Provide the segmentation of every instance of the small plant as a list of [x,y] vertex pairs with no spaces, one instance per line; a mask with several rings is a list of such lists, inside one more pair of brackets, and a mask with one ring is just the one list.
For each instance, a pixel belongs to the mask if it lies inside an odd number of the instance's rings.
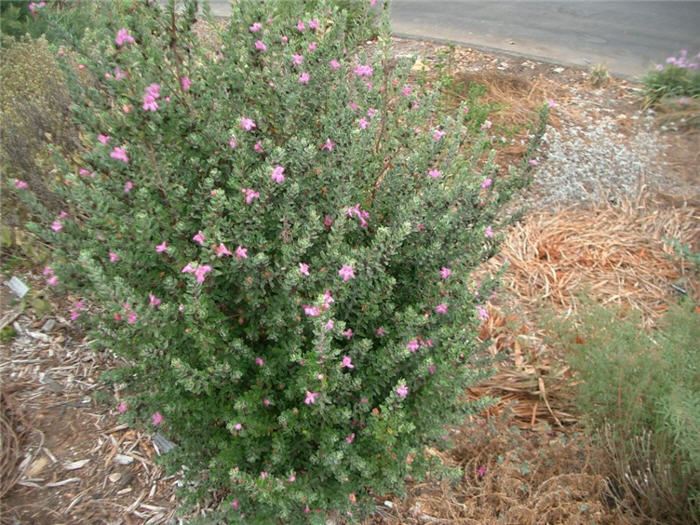
[[[667,523],[690,523],[700,518],[700,480],[697,475],[700,470],[700,365],[700,318],[691,302],[673,306],[652,332],[645,332],[638,317],[633,314],[626,318],[621,318],[621,312],[589,303],[575,320],[559,325],[559,340],[569,352],[570,363],[582,380],[576,391],[576,402],[591,429],[607,429],[600,437],[611,459],[611,491],[620,502],[645,516]],[[660,506],[659,501],[674,502]]]
[[667,98],[680,98],[684,97],[695,98],[700,97],[700,71],[698,71],[698,60],[700,60],[700,53],[693,59],[689,58],[687,50],[682,50],[678,57],[667,57],[665,66],[661,64],[657,65],[655,69],[647,73],[643,79],[645,100],[644,107],[649,107]]
[[[488,314],[479,303],[494,290],[491,279],[472,286],[470,271],[496,251],[499,207],[526,178],[517,170],[497,178],[489,131],[472,120],[484,116],[478,104],[453,116],[435,116],[436,92],[407,87],[412,60],[388,61],[388,32],[380,38],[382,52],[374,59],[358,48],[357,31],[348,31],[348,13],[327,2],[234,2],[228,25],[211,25],[218,48],[202,46],[194,31],[198,2],[187,1],[179,16],[174,5],[124,0],[100,5],[100,18],[72,54],[61,61],[73,94],[72,114],[80,125],[83,147],[76,166],[57,157],[58,190],[67,203],[59,213],[43,210],[30,188],[17,186],[16,192],[39,210],[31,229],[55,247],[55,262],[43,270],[47,285],[70,288],[83,295],[71,315],[93,332],[95,344],[121,354],[130,364],[111,376],[131,393],[119,408],[129,420],[167,434],[178,446],[163,459],[173,471],[184,466],[190,502],[215,495],[221,506],[209,522],[321,523],[330,517],[358,518],[372,508],[372,494],[400,491],[407,474],[419,478],[428,466],[424,445],[442,441],[444,424],[462,419],[473,407],[462,402],[465,387],[485,374],[469,360],[479,345],[476,328]],[[369,3],[362,3],[353,21],[370,24]]]
[[607,64],[600,63],[591,67],[589,73],[590,78],[590,82],[594,87],[599,88],[607,86],[611,80]]

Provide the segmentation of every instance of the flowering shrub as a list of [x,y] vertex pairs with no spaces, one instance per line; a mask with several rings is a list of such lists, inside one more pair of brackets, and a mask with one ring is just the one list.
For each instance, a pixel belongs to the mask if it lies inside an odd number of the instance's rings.
[[[470,269],[493,254],[498,236],[495,213],[519,177],[499,177],[487,157],[492,143],[475,99],[454,118],[432,119],[435,94],[409,87],[410,59],[394,62],[359,51],[343,12],[324,2],[235,2],[230,23],[212,28],[217,46],[202,46],[194,33],[196,2],[187,2],[180,17],[152,2],[120,1],[105,6],[103,26],[87,34],[76,61],[63,60],[76,100],[72,107],[87,146],[78,169],[63,164],[60,188],[68,203],[62,214],[46,214],[32,226],[56,247],[56,263],[44,271],[49,285],[78,288],[85,297],[70,315],[92,329],[99,346],[118,352],[131,363],[113,377],[126,384],[131,395],[118,406],[124,417],[161,430],[178,446],[164,458],[176,470],[182,465],[196,497],[214,491],[221,500],[220,519],[267,523],[321,521],[332,512],[358,518],[370,507],[372,494],[400,490],[406,476],[420,476],[426,466],[424,444],[443,440],[444,424],[464,418],[463,391],[483,373],[469,363],[477,344],[476,327],[488,314],[480,304],[493,284],[471,282]],[[31,187],[16,189],[31,201]]]
[[689,57],[687,50],[682,50],[677,57],[671,56],[666,59],[666,65],[658,64],[653,71],[648,72],[643,79],[646,106],[650,106],[666,97],[700,97],[700,72],[698,66],[700,59],[700,52],[693,57]]

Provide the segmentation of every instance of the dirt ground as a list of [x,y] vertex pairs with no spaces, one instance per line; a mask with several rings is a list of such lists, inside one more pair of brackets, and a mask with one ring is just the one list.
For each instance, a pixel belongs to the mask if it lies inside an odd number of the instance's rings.
[[[100,373],[118,365],[118,358],[93,351],[84,335],[73,329],[67,314],[76,298],[48,296],[50,308],[44,313],[22,305],[3,287],[1,328],[13,326],[17,336],[0,345],[3,427],[2,471],[15,474],[2,479],[2,524],[150,524],[181,523],[174,494],[178,476],[166,477],[154,460],[159,452],[152,435],[119,423],[119,392],[105,391],[99,380]],[[535,109],[552,100],[551,119],[543,149],[536,160],[534,185],[517,202],[533,210],[524,219],[531,229],[506,231],[506,244],[515,254],[518,236],[538,231],[534,221],[545,209],[551,222],[540,226],[544,232],[555,221],[588,220],[586,213],[599,214],[601,204],[613,210],[606,220],[614,224],[622,202],[628,203],[629,229],[640,228],[639,239],[659,238],[644,249],[664,251],[660,237],[669,231],[651,226],[674,223],[674,232],[699,250],[698,207],[700,203],[698,136],[671,115],[641,111],[639,85],[611,78],[607,85],[595,87],[588,72],[514,57],[492,55],[468,48],[456,48],[449,69],[465,83],[475,81],[489,85],[488,97],[502,105],[493,127],[510,126],[514,131],[503,136],[508,148],[499,160],[506,165],[521,158]],[[504,357],[499,375],[467,392],[470,396],[499,395],[503,400],[491,410],[450,431],[454,446],[447,451],[425,450],[463,471],[462,479],[452,483],[432,480],[408,486],[408,496],[402,499],[387,495],[378,498],[377,512],[367,523],[635,523],[633,518],[610,506],[605,497],[605,482],[595,468],[599,459],[580,433],[569,400],[570,372],[543,342],[532,304],[521,299],[524,294],[536,295],[565,310],[572,306],[544,288],[558,286],[567,295],[575,289],[545,279],[520,289],[514,276],[506,286],[489,307],[491,317],[482,328],[482,337],[492,337],[491,353]],[[430,43],[396,39],[394,53],[421,56],[419,67],[434,68],[446,47]],[[27,266],[13,271],[35,291],[45,287],[38,270]],[[650,277],[649,295],[660,304],[673,298],[671,287]],[[683,277],[683,266],[670,266],[667,280]],[[626,300],[623,291],[609,301]],[[565,233],[563,239],[576,239],[573,233]]]

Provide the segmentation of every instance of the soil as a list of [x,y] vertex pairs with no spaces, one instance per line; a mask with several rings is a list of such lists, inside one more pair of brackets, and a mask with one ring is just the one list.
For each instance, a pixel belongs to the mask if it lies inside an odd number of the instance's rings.
[[[2,523],[69,524],[167,524],[179,522],[175,492],[178,476],[167,477],[155,461],[158,451],[150,434],[120,423],[117,410],[120,392],[103,390],[98,376],[120,363],[114,356],[96,353],[66,318],[75,297],[53,297],[49,314],[41,314],[4,295],[2,325],[14,326],[17,336],[0,346],[0,374],[3,391],[2,416],[10,423],[19,445],[11,451],[3,437],[3,473],[7,464],[20,478],[2,498]],[[697,212],[700,196],[697,131],[675,131],[676,124],[656,122],[653,112],[641,111],[639,85],[613,78],[606,86],[594,87],[587,71],[501,55],[494,55],[467,48],[455,48],[450,70],[465,82],[476,80],[491,86],[487,96],[503,105],[493,127],[515,126],[517,132],[503,135],[508,147],[500,162],[508,163],[521,159],[534,111],[551,99],[554,103],[543,149],[536,159],[535,182],[519,203],[534,209],[590,205],[614,199],[635,199],[644,188],[648,198],[668,206],[689,206]],[[439,454],[446,463],[463,469],[463,480],[455,485],[433,482],[409,486],[409,496],[401,499],[388,495],[378,499],[378,512],[369,523],[492,523],[507,515],[509,523],[627,523],[635,521],[605,504],[604,481],[591,466],[597,458],[585,441],[573,439],[572,421],[559,422],[556,414],[568,413],[565,399],[554,396],[548,411],[541,403],[527,418],[502,406],[498,416],[484,414],[451,431],[453,448]],[[521,372],[543,357],[535,350],[529,355],[514,342],[533,328],[515,328],[504,322],[501,326],[488,328],[508,353],[513,369]],[[393,51],[398,55],[419,55],[424,68],[434,68],[446,46],[395,38]],[[38,269],[15,270],[36,291],[46,287]]]

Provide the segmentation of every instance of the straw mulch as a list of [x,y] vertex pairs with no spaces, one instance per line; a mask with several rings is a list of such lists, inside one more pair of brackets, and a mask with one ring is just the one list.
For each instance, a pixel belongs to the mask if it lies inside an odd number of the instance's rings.
[[690,263],[677,256],[668,240],[677,239],[697,251],[700,244],[700,231],[697,211],[691,207],[663,208],[640,199],[636,202],[591,209],[568,209],[563,211],[534,213],[506,234],[499,256],[490,261],[488,269],[495,270],[507,261],[509,266],[503,280],[505,287],[521,304],[531,308],[544,305],[559,311],[577,312],[580,294],[584,293],[601,304],[612,304],[640,311],[648,326],[668,308],[669,301],[682,292],[697,298],[698,283]]
[[0,500],[14,486],[23,473],[19,463],[21,451],[24,440],[30,429],[22,410],[7,387],[3,387],[0,393],[0,493]]

